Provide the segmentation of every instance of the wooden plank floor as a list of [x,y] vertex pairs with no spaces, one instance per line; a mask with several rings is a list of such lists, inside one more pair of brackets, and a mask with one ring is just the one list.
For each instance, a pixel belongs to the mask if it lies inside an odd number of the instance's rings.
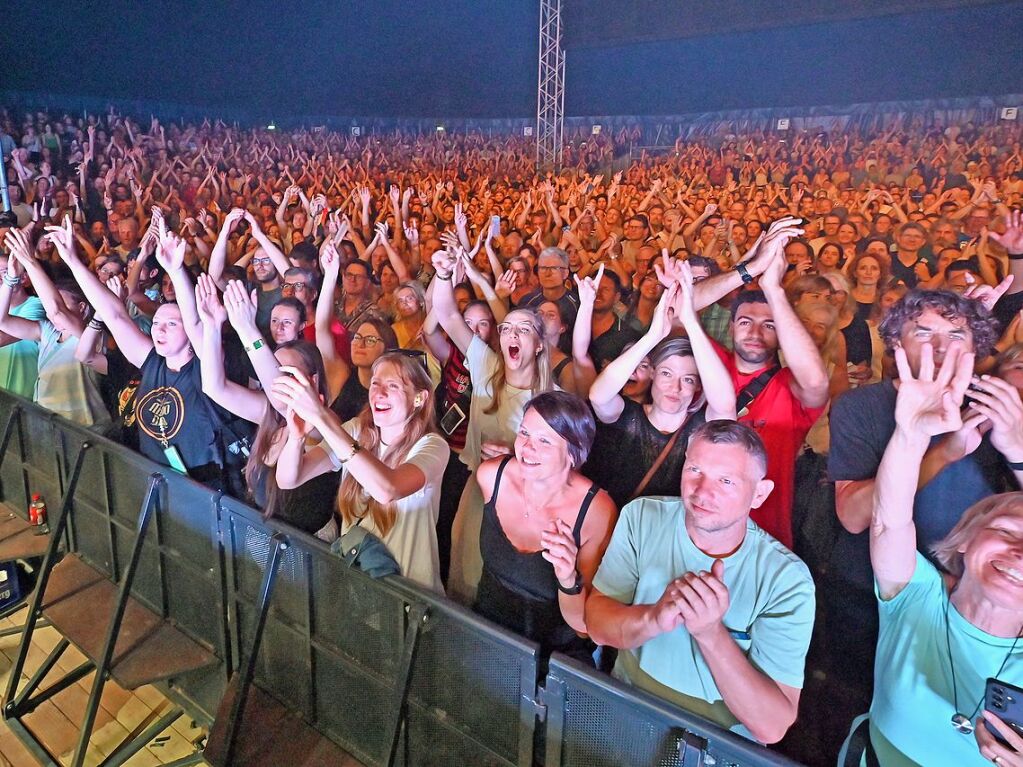
[[[120,743],[124,737],[155,711],[166,712],[172,705],[155,687],[147,686],[131,692],[123,690],[111,680],[106,684],[85,764],[89,767],[96,765]],[[52,752],[59,754],[62,765],[70,763],[93,679],[90,675],[45,703],[24,720]],[[194,743],[206,733],[193,727],[190,718],[184,715],[125,764],[131,767],[151,767],[171,762],[195,752]],[[38,763],[4,722],[0,719],[0,767],[35,767]],[[51,627],[36,630],[24,672],[25,679],[34,672],[48,653],[60,641],[60,634]],[[20,641],[20,636],[0,637],[0,689],[5,691]],[[70,671],[86,659],[71,645],[56,664],[61,671]],[[21,624],[26,613],[24,609],[9,618],[0,620],[0,628]]]

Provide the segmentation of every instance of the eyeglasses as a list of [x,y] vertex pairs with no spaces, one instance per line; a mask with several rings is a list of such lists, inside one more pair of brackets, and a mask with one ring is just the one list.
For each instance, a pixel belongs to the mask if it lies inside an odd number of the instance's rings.
[[259,258],[253,258],[252,263],[254,266],[259,265],[269,265],[272,263],[272,259],[269,257],[261,257]]
[[351,336],[351,342],[367,346],[374,346],[382,341],[382,338],[372,335],[368,335],[364,336],[356,333]]
[[549,273],[562,270],[567,271],[567,267],[561,266],[553,266],[540,265],[538,268],[538,272]]
[[396,300],[398,304],[418,306],[419,302],[418,298],[414,296],[399,296]]
[[307,289],[307,284],[304,282],[295,282],[293,283],[286,283],[282,286],[284,290],[290,289],[295,291]]
[[530,324],[524,324],[514,325],[510,323],[501,323],[497,325],[499,335],[507,335],[514,333],[517,335],[527,335],[535,332],[533,326]]
[[355,273],[345,272],[344,277],[348,279],[358,280],[362,280],[367,279],[367,275],[360,273]]

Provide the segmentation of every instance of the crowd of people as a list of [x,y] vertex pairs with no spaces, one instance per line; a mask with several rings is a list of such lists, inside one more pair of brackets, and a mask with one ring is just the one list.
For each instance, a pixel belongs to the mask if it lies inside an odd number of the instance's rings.
[[[0,112],[0,147],[8,172],[11,212],[0,232],[0,386],[136,449],[155,462],[255,504],[267,516],[341,547],[349,535],[378,537],[401,574],[552,650],[568,654],[750,738],[815,763],[871,764],[1023,764],[1023,735],[991,709],[988,678],[1023,689],[1023,326],[1023,157],[1017,123],[939,126],[918,120],[888,132],[715,134],[611,170],[615,140],[599,136],[571,143],[563,172],[536,173],[526,139],[465,134],[348,136],[328,131],[244,130],[216,121],[180,125],[116,114],[84,115]],[[828,721],[814,754],[785,737],[798,719]]]

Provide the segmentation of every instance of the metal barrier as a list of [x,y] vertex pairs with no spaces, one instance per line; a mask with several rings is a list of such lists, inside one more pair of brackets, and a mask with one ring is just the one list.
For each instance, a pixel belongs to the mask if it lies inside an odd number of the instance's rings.
[[[734,734],[556,655],[540,687],[538,646],[484,620],[436,594],[398,576],[376,581],[350,568],[321,541],[264,517],[244,504],[217,494],[112,442],[52,416],[28,402],[0,392],[0,427],[13,416],[0,449],[0,503],[26,504],[29,491],[63,497],[31,616],[41,614],[54,599],[45,582],[57,571],[86,567],[110,589],[123,593],[120,614],[143,611],[210,655],[214,666],[155,680],[171,699],[199,721],[213,727],[206,755],[215,765],[265,763],[269,749],[288,751],[277,763],[302,764],[339,763],[335,754],[347,753],[365,765],[530,767],[546,742],[546,767],[601,767],[605,765],[784,765],[793,763]],[[52,687],[35,693],[46,668],[19,691],[12,682],[3,712],[14,730],[45,763],[57,762],[19,721],[37,697],[55,694]],[[71,675],[73,682],[97,668],[123,661],[117,610],[107,624],[108,641],[83,650],[92,661]],[[123,746],[118,763],[169,723],[164,716]],[[30,620],[19,654],[23,666],[34,624]],[[56,619],[54,623],[78,645],[84,640]],[[67,553],[58,565],[60,540],[65,539]],[[137,630],[125,619],[123,632]],[[87,736],[79,744],[79,763]]]
[[758,765],[796,765],[791,760],[640,690],[620,683],[610,677],[598,675],[573,659],[555,653],[551,658],[542,696],[547,708],[547,742],[545,767],[617,767],[622,764],[655,765],[662,767],[740,767]]

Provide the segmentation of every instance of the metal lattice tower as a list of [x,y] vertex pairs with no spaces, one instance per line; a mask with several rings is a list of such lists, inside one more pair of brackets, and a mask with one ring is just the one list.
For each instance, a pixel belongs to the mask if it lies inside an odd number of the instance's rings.
[[560,170],[562,158],[564,103],[565,52],[562,45],[561,0],[540,0],[539,53],[536,134],[536,162],[538,170]]

